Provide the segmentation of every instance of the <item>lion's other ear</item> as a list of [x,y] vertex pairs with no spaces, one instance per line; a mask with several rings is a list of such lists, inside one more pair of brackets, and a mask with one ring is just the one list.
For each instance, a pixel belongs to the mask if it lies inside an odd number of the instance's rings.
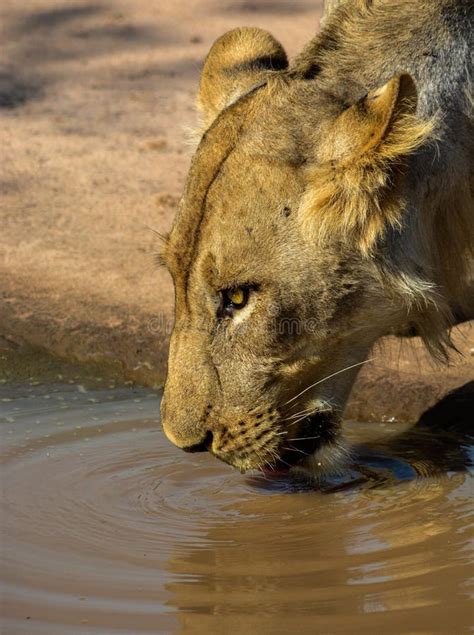
[[214,43],[206,59],[201,75],[197,102],[197,106],[202,116],[204,124],[207,128],[222,110],[263,80],[267,71],[280,71],[288,67],[288,61],[285,51],[280,43],[268,32],[258,28],[241,27],[227,32]]
[[400,75],[393,78],[383,86],[370,92],[356,103],[346,109],[330,123],[324,140],[319,149],[318,165],[310,171],[304,221],[316,227],[320,237],[338,234],[345,239],[351,234],[364,253],[369,254],[388,226],[401,227],[404,208],[402,185],[408,156],[423,144],[432,134],[435,121],[420,121],[416,116],[417,92],[413,80],[407,75]]
[[329,160],[337,160],[352,159],[378,147],[382,150],[383,142],[391,133],[399,120],[407,115],[415,115],[417,103],[417,93],[415,85],[410,75],[405,75],[395,76],[384,85],[371,91],[356,103],[343,111],[341,115],[333,122],[332,128],[328,136],[326,147],[329,145],[326,156]]

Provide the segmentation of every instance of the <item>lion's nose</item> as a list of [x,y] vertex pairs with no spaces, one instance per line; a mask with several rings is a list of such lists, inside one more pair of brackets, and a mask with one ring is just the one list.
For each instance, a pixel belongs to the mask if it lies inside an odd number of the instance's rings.
[[195,444],[181,448],[186,452],[194,453],[199,452],[204,452],[209,451],[212,445],[213,439],[213,433],[209,430],[205,435],[203,439],[199,442]]

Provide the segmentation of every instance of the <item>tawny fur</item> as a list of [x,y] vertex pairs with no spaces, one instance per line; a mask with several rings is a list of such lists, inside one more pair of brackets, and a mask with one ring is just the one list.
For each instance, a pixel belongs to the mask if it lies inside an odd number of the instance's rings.
[[394,187],[394,181],[398,178],[406,158],[411,153],[432,138],[434,121],[420,122],[414,115],[404,114],[393,123],[390,130],[377,145],[364,152],[343,159],[337,162],[331,161],[320,164],[308,171],[308,179],[316,184],[315,188],[309,189],[303,203],[305,210],[304,222],[308,231],[313,231],[319,243],[324,243],[332,235],[340,234],[344,240],[353,240],[358,243],[363,254],[370,257],[380,239],[388,228],[401,229],[403,223],[404,203],[403,191]]
[[[176,294],[176,321],[170,347],[169,368],[162,409],[164,432],[181,448],[206,442],[214,455],[242,469],[262,466],[291,451],[291,442],[303,434],[320,440],[319,446],[297,468],[315,471],[319,462],[326,471],[345,452],[338,425],[357,371],[378,339],[389,333],[417,332],[437,359],[445,359],[450,346],[449,329],[456,321],[474,318],[473,277],[474,219],[473,188],[474,139],[472,65],[474,7],[471,0],[342,0],[326,18],[323,30],[289,66],[283,48],[270,34],[256,29],[239,29],[222,36],[210,51],[202,73],[198,101],[202,117],[201,140],[192,163],[183,199],[163,255],[174,279]],[[248,303],[235,317],[218,320],[215,313],[223,291],[245,285],[251,286]]]

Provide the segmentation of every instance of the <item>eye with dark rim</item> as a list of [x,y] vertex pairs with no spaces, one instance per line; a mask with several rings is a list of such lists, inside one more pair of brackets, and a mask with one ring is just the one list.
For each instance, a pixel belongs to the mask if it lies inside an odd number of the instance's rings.
[[245,307],[248,301],[251,289],[249,285],[243,285],[236,287],[222,290],[220,293],[220,305],[218,311],[218,316],[220,318],[233,316],[235,312]]

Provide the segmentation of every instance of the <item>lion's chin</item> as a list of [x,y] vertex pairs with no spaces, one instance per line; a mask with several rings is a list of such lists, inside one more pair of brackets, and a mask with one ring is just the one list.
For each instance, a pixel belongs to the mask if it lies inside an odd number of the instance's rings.
[[271,476],[287,476],[309,480],[316,481],[325,476],[337,474],[341,474],[346,468],[350,458],[350,452],[347,444],[341,434],[340,420],[329,412],[321,412],[313,415],[304,422],[299,431],[297,440],[287,445],[283,444],[282,451],[279,459],[271,466],[263,469],[264,473]]
[[312,455],[305,458],[289,469],[288,474],[292,477],[308,481],[317,482],[326,477],[331,476],[342,475],[347,469],[350,462],[351,454],[347,444],[341,439],[334,443],[328,444],[322,447]]
[[318,482],[325,477],[331,476],[342,475],[349,466],[351,455],[348,446],[341,440],[336,443],[326,445],[317,450],[314,454],[304,457],[291,465],[283,459],[277,460],[273,465],[261,467],[261,471],[268,477],[292,478],[309,482]]
[[347,465],[350,454],[341,435],[341,425],[340,418],[332,411],[319,411],[307,417],[293,434],[295,438],[282,437],[279,447],[275,446],[270,450],[247,454],[243,456],[230,453],[215,453],[210,450],[215,457],[244,473],[250,470],[258,469],[269,476],[290,477],[318,480],[322,475],[341,474]]

